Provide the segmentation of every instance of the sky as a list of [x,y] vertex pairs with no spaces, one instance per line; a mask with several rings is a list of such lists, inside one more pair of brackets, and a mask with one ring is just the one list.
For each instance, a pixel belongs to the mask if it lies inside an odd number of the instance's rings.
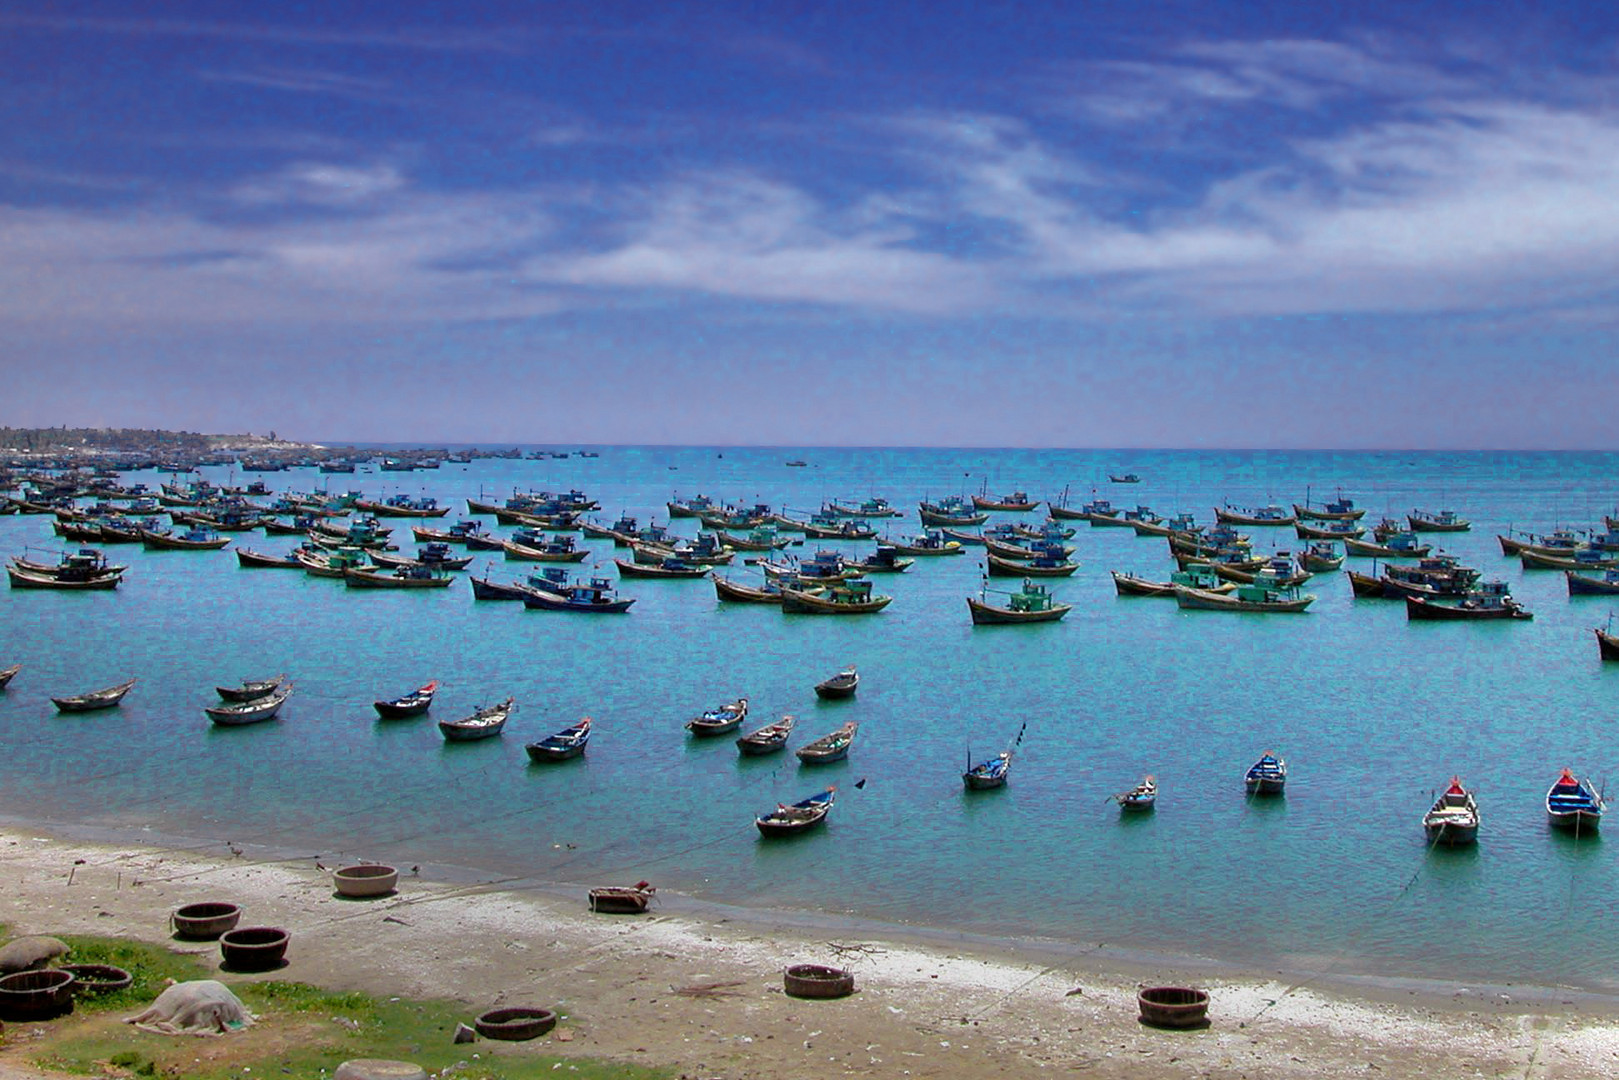
[[1617,445],[1619,298],[1619,11],[1594,3],[1034,2],[474,2],[0,3],[0,424],[158,427],[335,441],[947,446],[1609,449]]

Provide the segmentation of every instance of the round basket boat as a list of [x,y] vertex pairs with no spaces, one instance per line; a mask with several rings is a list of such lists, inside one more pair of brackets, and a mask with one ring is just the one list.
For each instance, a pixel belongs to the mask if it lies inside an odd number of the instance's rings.
[[131,973],[117,966],[98,964],[69,964],[61,966],[58,970],[69,972],[74,978],[71,990],[77,996],[90,996],[124,990],[132,985],[133,977]]
[[837,998],[849,995],[854,989],[854,974],[842,969],[821,965],[801,964],[787,968],[784,974],[784,989],[788,995],[801,998]]
[[241,908],[236,904],[225,902],[203,902],[186,905],[175,910],[171,916],[170,923],[176,936],[192,940],[216,940],[224,933],[235,928],[241,916]]
[[508,1041],[520,1041],[533,1039],[553,1029],[557,1020],[556,1012],[548,1009],[524,1007],[508,1007],[488,1011],[478,1016],[474,1022],[474,1027],[479,1034],[487,1038]]
[[227,931],[220,938],[224,966],[234,971],[264,971],[278,967],[283,961],[290,939],[289,933],[283,929],[270,927],[251,927]]
[[1151,987],[1142,989],[1137,993],[1141,1022],[1154,1026],[1176,1028],[1194,1027],[1206,1023],[1209,994],[1204,990],[1182,987]]
[[24,971],[0,977],[0,1021],[29,1021],[53,1018],[71,1012],[73,1005],[73,973],[58,969]]
[[399,874],[395,867],[379,864],[359,864],[338,869],[333,874],[334,888],[339,895],[351,898],[368,898],[388,895],[394,893]]

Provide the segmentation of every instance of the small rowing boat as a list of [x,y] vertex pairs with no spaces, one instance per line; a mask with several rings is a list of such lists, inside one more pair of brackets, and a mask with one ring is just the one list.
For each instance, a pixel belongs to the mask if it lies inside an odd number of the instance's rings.
[[1247,770],[1245,777],[1245,787],[1248,794],[1275,795],[1283,793],[1287,777],[1287,763],[1273,753],[1268,752]]
[[1437,798],[1422,820],[1429,843],[1451,846],[1470,844],[1476,841],[1479,824],[1479,814],[1474,795],[1463,787],[1457,777],[1453,777],[1448,786]]
[[738,738],[736,744],[742,756],[758,756],[780,751],[785,747],[789,737],[796,724],[796,718],[791,715],[784,715],[781,719]]
[[829,678],[815,685],[814,689],[817,696],[823,699],[844,699],[854,696],[859,684],[859,676],[855,667],[851,665]]
[[756,818],[756,825],[763,836],[772,837],[795,834],[817,826],[824,822],[833,804],[836,787],[830,787],[826,790],[790,805],[780,804],[775,808]]
[[544,763],[567,760],[581,756],[585,752],[593,727],[593,720],[586,716],[578,723],[563,729],[539,741],[525,745],[525,750],[532,761]]
[[218,686],[215,690],[222,700],[231,703],[244,703],[267,697],[274,693],[286,679],[285,674],[280,674],[275,677],[255,680],[247,680],[235,687]]
[[742,697],[735,701],[707,711],[688,721],[685,726],[694,736],[705,737],[727,734],[737,729],[746,717],[748,712],[748,698]]
[[504,702],[483,708],[464,718],[452,721],[440,721],[438,725],[444,738],[452,742],[472,741],[497,736],[501,733],[510,715],[515,709],[514,699],[508,698]]
[[824,764],[842,760],[846,758],[858,729],[858,723],[853,721],[843,724],[839,729],[812,742],[798,749],[795,754],[803,764]]
[[984,790],[1001,787],[1006,784],[1013,755],[1013,750],[1007,750],[987,760],[974,764],[969,763],[969,767],[961,776],[967,790]]
[[382,719],[395,719],[411,717],[425,713],[430,707],[439,684],[436,680],[432,680],[406,695],[395,699],[374,701],[374,708]]
[[1605,809],[1605,800],[1591,786],[1588,780],[1577,779],[1569,768],[1564,768],[1548,792],[1546,801],[1549,824],[1554,827],[1573,830],[1577,832],[1591,832],[1598,829]]
[[1149,774],[1138,784],[1129,790],[1112,796],[1112,799],[1118,803],[1122,812],[1141,812],[1154,810],[1158,789],[1155,777]]
[[211,721],[221,726],[239,726],[273,719],[292,692],[293,684],[284,682],[271,695],[248,701],[205,708],[205,712]]
[[116,707],[135,684],[138,679],[132,678],[125,682],[111,687],[84,694],[62,698],[51,698],[59,712],[70,713],[91,711]]

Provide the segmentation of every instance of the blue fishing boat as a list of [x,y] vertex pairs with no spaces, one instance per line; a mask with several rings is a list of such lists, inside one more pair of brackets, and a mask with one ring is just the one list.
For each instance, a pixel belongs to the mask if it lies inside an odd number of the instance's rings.
[[526,608],[559,611],[568,611],[588,613],[625,613],[636,599],[619,597],[607,578],[592,577],[587,584],[576,580],[564,593],[549,591],[554,587],[548,579],[546,585],[537,586],[522,597]]
[[578,723],[536,742],[525,745],[525,749],[530,759],[536,762],[552,762],[579,757],[584,753],[591,734],[593,721],[590,717],[585,717]]
[[1287,763],[1271,752],[1267,752],[1247,770],[1245,778],[1245,787],[1248,794],[1274,795],[1283,793],[1287,777]]
[[1013,750],[1007,750],[992,758],[969,767],[961,776],[967,790],[984,790],[1004,786],[1007,780],[1010,766],[1013,756]]
[[1142,812],[1154,810],[1158,791],[1155,777],[1149,774],[1138,784],[1128,791],[1111,796],[1119,805],[1122,812]]
[[1591,788],[1589,781],[1576,778],[1571,769],[1565,767],[1548,792],[1546,802],[1549,824],[1555,827],[1581,832],[1592,832],[1599,828],[1605,805],[1603,797]]

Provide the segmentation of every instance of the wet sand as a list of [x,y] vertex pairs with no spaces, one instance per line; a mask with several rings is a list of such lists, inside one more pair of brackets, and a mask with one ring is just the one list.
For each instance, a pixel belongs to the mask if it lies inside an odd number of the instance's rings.
[[[559,891],[403,876],[396,896],[367,902],[338,899],[315,860],[259,862],[215,846],[201,853],[77,841],[12,827],[0,832],[0,921],[21,933],[94,933],[161,942],[216,962],[217,945],[170,941],[167,914],[184,903],[223,898],[244,906],[243,925],[278,925],[293,933],[288,966],[267,976],[386,995],[447,998],[465,1002],[468,1016],[504,1004],[541,1004],[565,1014],[557,1034],[527,1045],[535,1052],[582,1055],[670,1068],[676,1076],[795,1080],[818,1077],[1036,1077],[1071,1069],[1095,1077],[1453,1076],[1586,1077],[1619,1072],[1619,1000],[1587,992],[1228,972],[1205,963],[1074,951],[1051,943],[945,939],[950,935],[877,932],[871,926],[786,914],[777,922],[667,895],[644,917],[594,915],[586,911],[582,887]],[[1155,984],[1201,985],[1213,995],[1208,1028],[1179,1032],[1148,1028],[1137,1022],[1136,990]],[[854,971],[859,992],[834,1002],[797,1000],[782,993],[782,969],[799,962],[832,963]],[[0,1049],[0,1078],[33,1077],[23,1044]]]

